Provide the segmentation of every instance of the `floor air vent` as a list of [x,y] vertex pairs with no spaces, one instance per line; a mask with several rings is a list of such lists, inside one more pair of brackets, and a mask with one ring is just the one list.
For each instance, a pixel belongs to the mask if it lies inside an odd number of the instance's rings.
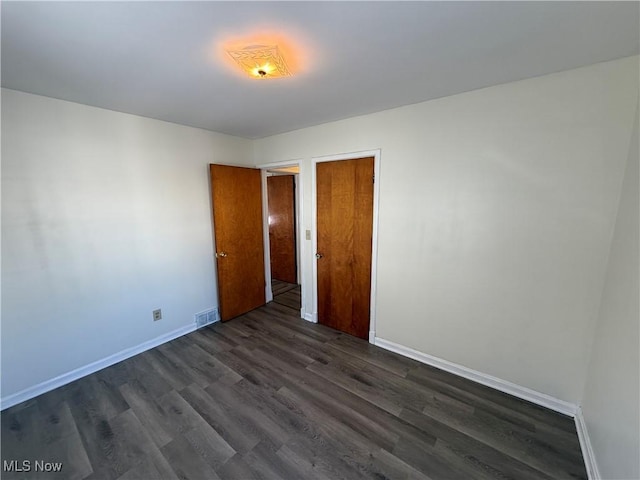
[[214,309],[207,310],[196,314],[195,317],[196,326],[199,328],[206,325],[211,324],[220,320],[218,308],[212,308]]

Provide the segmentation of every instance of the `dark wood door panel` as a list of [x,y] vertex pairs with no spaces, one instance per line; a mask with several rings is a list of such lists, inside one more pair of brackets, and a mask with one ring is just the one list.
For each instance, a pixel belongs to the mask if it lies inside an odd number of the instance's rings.
[[265,304],[264,256],[261,181],[261,171],[256,169],[218,165],[210,165],[210,171],[217,264],[220,317],[223,321],[233,318]]
[[295,215],[295,184],[293,175],[279,175],[267,177],[268,204],[271,278],[293,284],[297,283],[296,258]]
[[369,158],[317,163],[317,215],[318,253],[323,256],[317,260],[318,284],[318,319],[320,323],[356,336],[362,338],[368,338],[370,314],[370,299],[373,216],[373,188],[374,158]]

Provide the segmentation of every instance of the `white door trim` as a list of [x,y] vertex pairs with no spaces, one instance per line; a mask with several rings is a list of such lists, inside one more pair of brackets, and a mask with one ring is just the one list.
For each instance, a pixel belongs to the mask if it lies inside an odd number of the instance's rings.
[[265,271],[265,277],[266,281],[265,290],[266,301],[269,302],[273,300],[273,294],[271,286],[270,251],[268,213],[267,170],[275,168],[298,166],[299,170],[295,184],[296,190],[296,219],[297,251],[297,272],[301,289],[301,318],[307,318],[308,316],[305,310],[306,302],[306,294],[304,282],[304,270],[305,246],[303,225],[304,227],[303,216],[304,211],[303,204],[303,173],[302,160],[291,160],[258,165],[255,167],[261,170],[262,182],[263,228],[263,232]]
[[381,149],[354,152],[324,156],[312,157],[312,241],[313,269],[312,273],[313,283],[313,308],[312,321],[318,323],[318,299],[317,260],[315,256],[317,249],[317,200],[316,171],[317,163],[370,157],[374,157],[374,172],[373,213],[371,275],[371,291],[370,314],[369,343],[375,343],[376,321],[377,273],[378,233],[379,203],[380,168]]

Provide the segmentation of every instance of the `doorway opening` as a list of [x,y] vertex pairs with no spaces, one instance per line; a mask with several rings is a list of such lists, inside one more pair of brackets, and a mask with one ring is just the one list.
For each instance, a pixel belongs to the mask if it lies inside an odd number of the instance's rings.
[[265,276],[267,280],[266,301],[271,301],[300,313],[300,317],[305,318],[301,255],[303,236],[301,230],[301,194],[300,167],[298,163],[280,163],[261,166],[263,174],[263,195],[265,226]]

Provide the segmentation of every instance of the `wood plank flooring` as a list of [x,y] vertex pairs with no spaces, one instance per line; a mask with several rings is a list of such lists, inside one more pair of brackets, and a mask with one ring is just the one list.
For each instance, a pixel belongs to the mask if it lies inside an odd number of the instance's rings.
[[295,309],[299,312],[301,307],[301,286],[284,282],[277,280],[272,280],[273,301],[282,305]]
[[[32,472],[2,472],[2,479],[250,479],[542,479],[587,478],[572,419],[373,346],[364,341],[297,318],[299,311],[274,302],[229,322],[206,327],[12,408],[1,413],[2,462],[30,460]],[[33,472],[35,460],[64,463],[60,473]]]
[[299,285],[285,282],[276,279],[272,279],[271,282],[272,287],[272,291],[274,298],[286,292],[300,287]]

